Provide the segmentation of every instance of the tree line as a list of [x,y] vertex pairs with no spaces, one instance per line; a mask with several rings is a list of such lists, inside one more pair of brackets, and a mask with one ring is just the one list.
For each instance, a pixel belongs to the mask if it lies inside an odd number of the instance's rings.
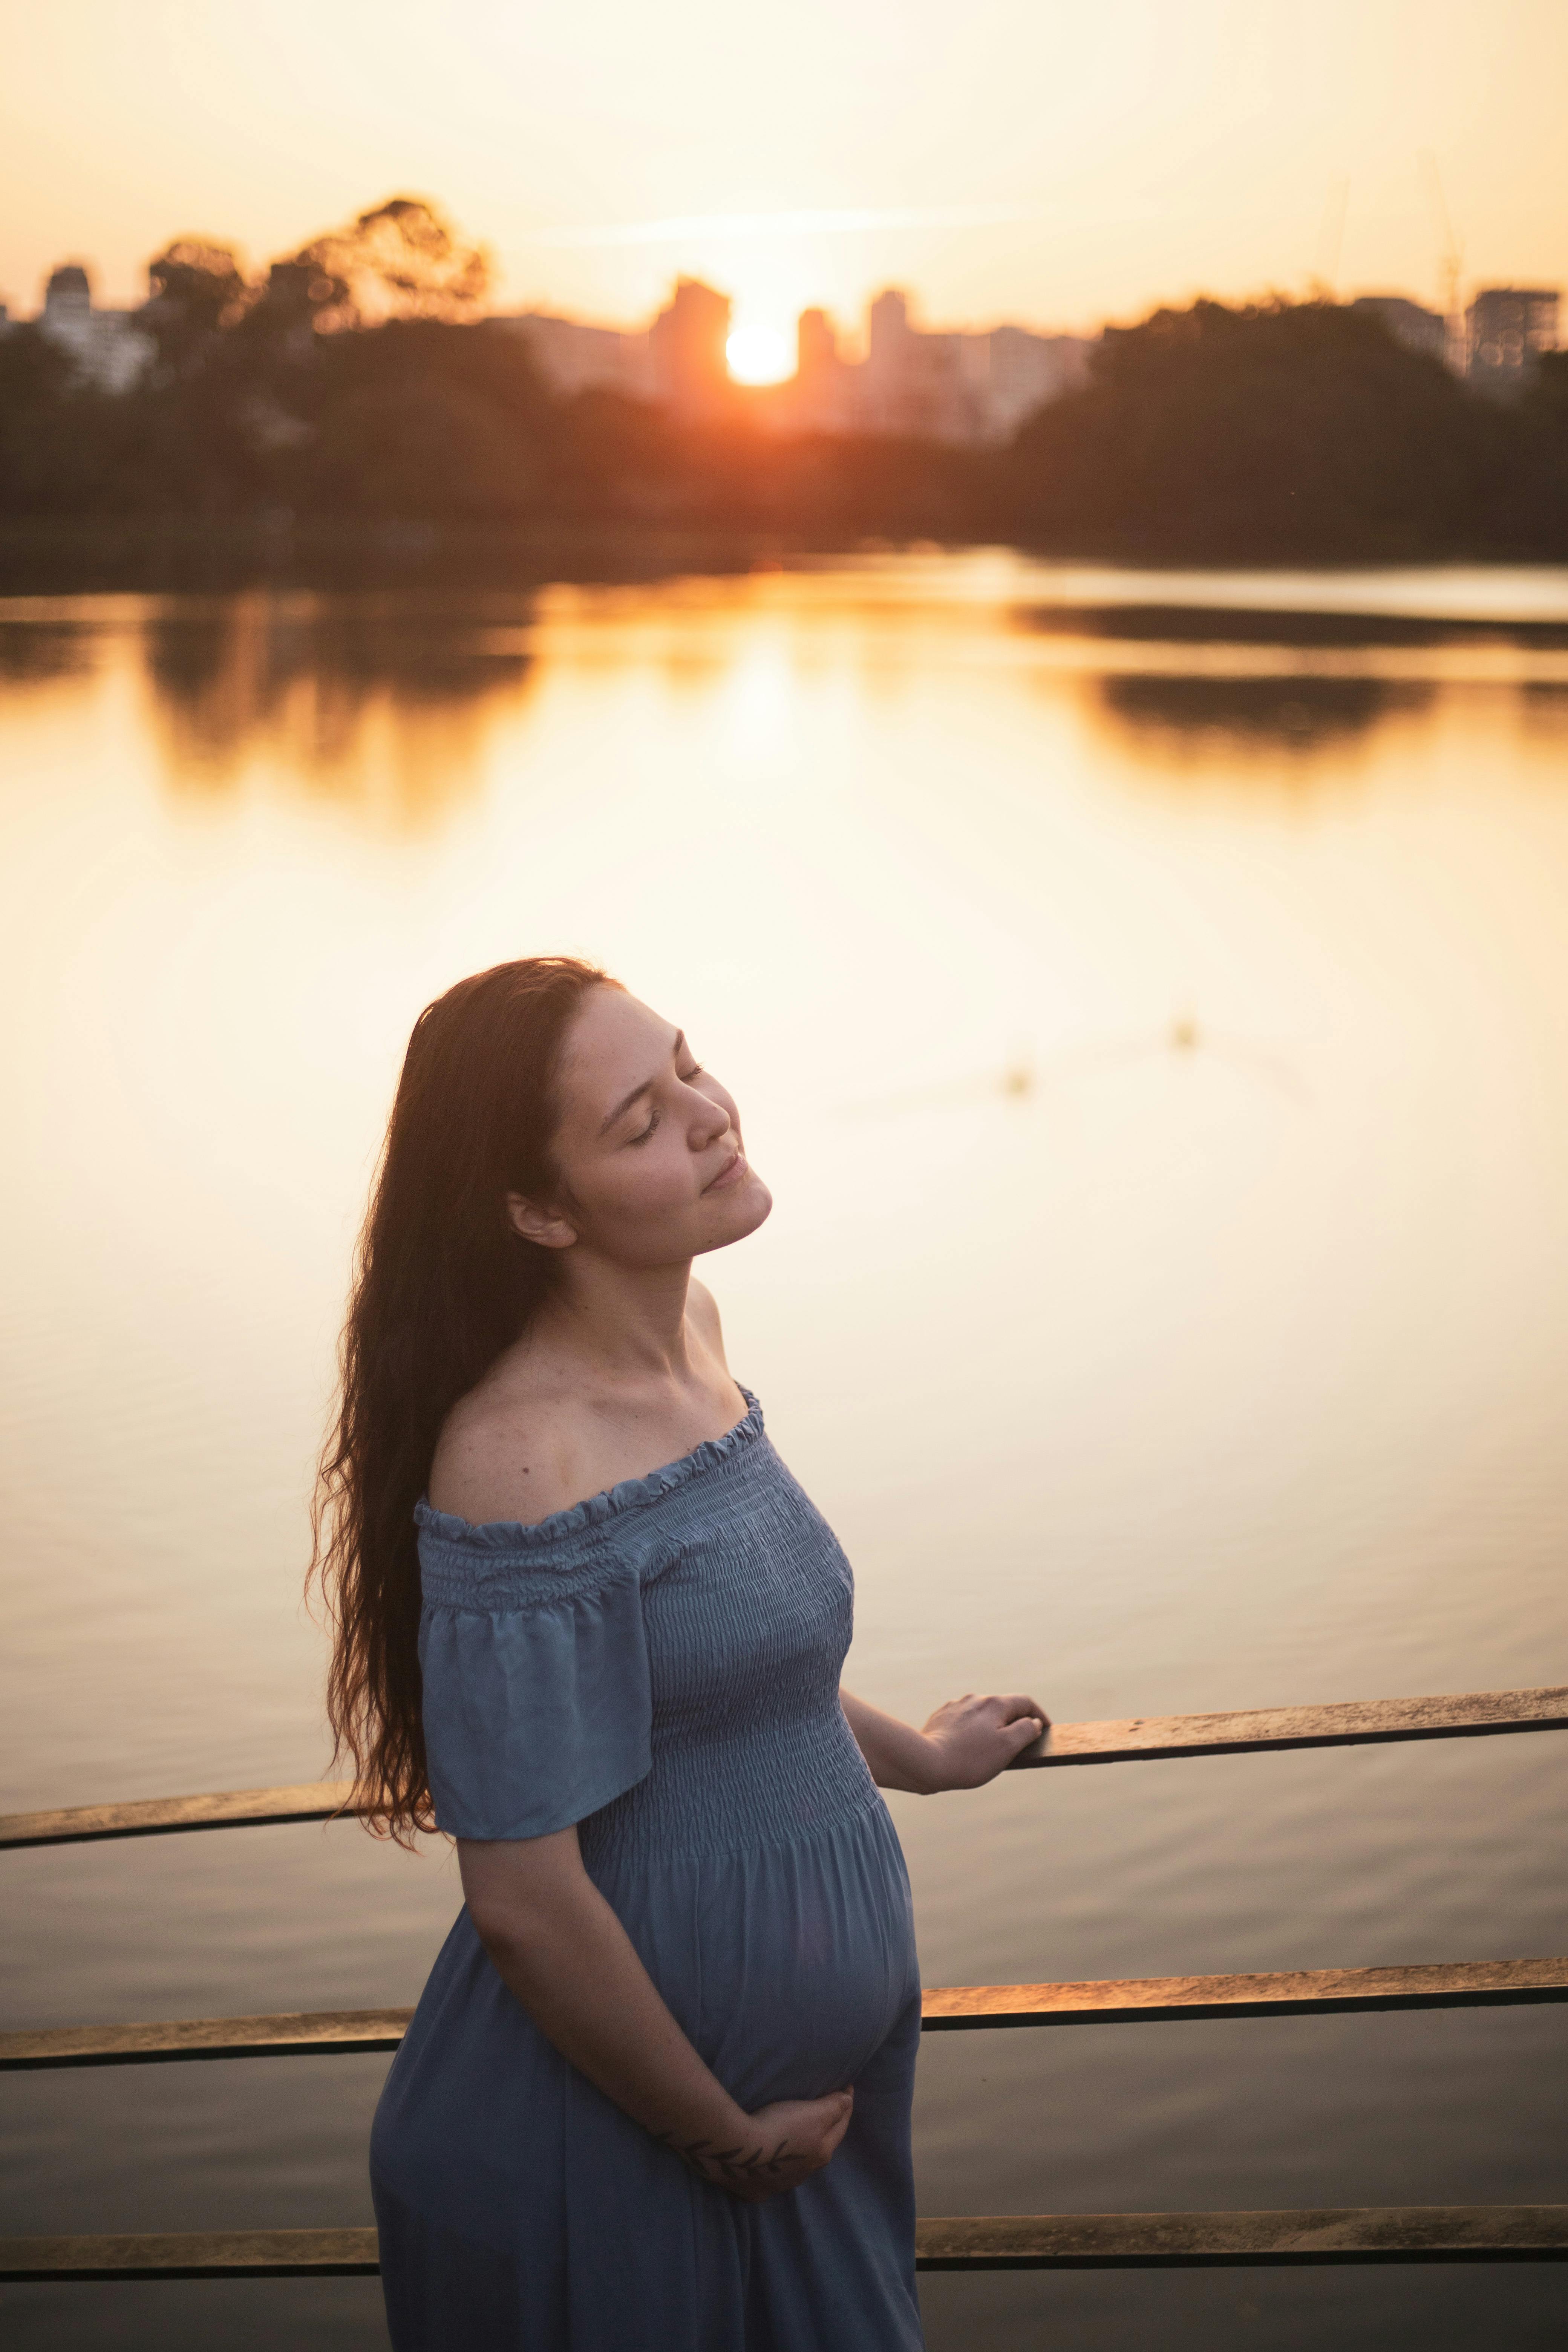
[[0,335],[0,521],[139,522],[344,530],[405,522],[467,533],[573,524],[758,532],[836,543],[860,536],[1001,539],[1063,551],[1154,561],[1365,561],[1474,557],[1568,560],[1568,353],[1543,355],[1516,400],[1489,399],[1393,338],[1375,316],[1324,301],[1196,302],[1104,334],[1084,386],[1036,413],[1001,449],[775,430],[762,402],[737,392],[729,410],[700,424],[604,389],[552,398],[514,330],[483,316],[489,265],[425,203],[398,197],[247,278],[229,247],[183,238],[153,262],[143,326],[154,354],[136,385],[117,396],[100,391],[36,325]]

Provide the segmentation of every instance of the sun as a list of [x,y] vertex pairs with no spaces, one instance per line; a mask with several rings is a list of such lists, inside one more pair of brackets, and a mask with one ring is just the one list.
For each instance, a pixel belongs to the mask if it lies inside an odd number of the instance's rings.
[[762,324],[742,325],[729,335],[726,345],[726,357],[730,375],[740,383],[761,385],[780,383],[793,373],[793,354],[787,339],[778,329]]

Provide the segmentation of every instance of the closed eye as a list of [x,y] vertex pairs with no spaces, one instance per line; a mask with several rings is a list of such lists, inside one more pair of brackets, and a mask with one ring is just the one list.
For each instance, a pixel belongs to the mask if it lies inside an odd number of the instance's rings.
[[[639,1146],[649,1140],[659,1124],[658,1113],[655,1109],[650,1114],[647,1125],[643,1130],[628,1139],[629,1145]],[[703,1074],[703,1066],[697,1065],[688,1073],[676,1073],[681,1083],[689,1084]]]

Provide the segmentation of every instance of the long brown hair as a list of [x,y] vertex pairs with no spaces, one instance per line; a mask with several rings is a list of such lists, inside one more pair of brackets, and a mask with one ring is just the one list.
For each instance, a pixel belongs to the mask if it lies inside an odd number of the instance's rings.
[[409,1041],[358,1251],[340,1360],[341,1391],[313,1496],[310,1582],[320,1586],[334,1638],[326,1696],[336,1761],[346,1757],[354,1766],[354,1803],[376,1832],[406,1843],[416,1830],[431,1826],[417,1650],[421,1601],[414,1507],[425,1490],[437,1442],[449,1410],[528,1325],[555,1274],[555,1254],[518,1237],[506,1214],[509,1191],[547,1197],[553,1182],[554,1080],[565,1035],[587,992],[608,976],[575,958],[541,957],[500,965],[460,982],[422,1012]]

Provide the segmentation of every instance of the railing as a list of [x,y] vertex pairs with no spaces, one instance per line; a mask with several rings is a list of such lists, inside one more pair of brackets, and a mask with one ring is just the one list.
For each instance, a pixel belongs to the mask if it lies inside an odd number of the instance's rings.
[[[931,2270],[1148,2268],[1568,2261],[1568,2206],[1334,2209],[1284,2211],[921,2218],[917,2226],[917,2266]],[[1568,1957],[1386,1968],[927,1990],[922,2005],[926,2032],[1512,2005],[1568,2000]],[[1012,1769],[1568,1729],[1568,1687],[1055,1727]],[[374,2229],[14,2239],[0,2242],[0,2280],[14,2282],[372,2274],[379,2268]],[[414,2012],[379,2010],[0,2033],[0,2071],[395,2050]],[[351,1812],[349,1783],[323,1783],[0,1817],[0,1847],[12,1848],[331,1818]]]
[[[1568,1728],[1568,1686],[1516,1691],[1056,1726],[1006,1769],[1016,1770],[1462,1737],[1480,1737]],[[0,1817],[0,1849],[218,1828],[311,1822],[351,1812],[352,1782],[326,1781],[287,1788],[202,1795]]]

